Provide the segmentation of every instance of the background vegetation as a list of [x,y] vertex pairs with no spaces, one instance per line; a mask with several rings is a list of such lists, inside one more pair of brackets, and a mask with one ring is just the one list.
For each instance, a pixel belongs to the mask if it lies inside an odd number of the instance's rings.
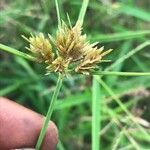
[[[150,2],[147,0],[140,1],[140,0],[91,0],[88,7],[83,26],[85,31],[92,42],[96,41],[100,41],[100,46],[104,45],[106,49],[113,48],[114,50],[108,58],[113,62],[101,65],[103,69],[108,68],[114,71],[150,72],[150,12]],[[101,97],[99,104],[102,110],[98,113],[101,117],[101,130],[99,134],[101,138],[101,150],[139,150],[150,149],[150,88],[150,76],[130,77],[106,76],[98,81],[101,85],[100,93]],[[55,111],[52,118],[56,123],[59,129],[60,141],[58,145],[58,150],[62,150],[91,149],[91,119],[92,80],[91,76],[77,75],[69,76],[64,80],[59,97],[55,107]],[[45,67],[7,53],[0,52],[0,96],[5,96],[42,114],[46,114],[52,94],[56,84],[57,76],[53,75],[45,76]],[[26,52],[25,48],[26,43],[21,37],[22,33],[28,37],[30,33],[54,33],[57,27],[57,19],[55,5],[54,1],[46,0],[0,0],[0,42],[20,50]],[[67,21],[67,13],[69,14],[72,24],[76,23],[82,2],[81,0],[59,0],[59,5],[62,19]],[[113,63],[119,59],[121,63]]]

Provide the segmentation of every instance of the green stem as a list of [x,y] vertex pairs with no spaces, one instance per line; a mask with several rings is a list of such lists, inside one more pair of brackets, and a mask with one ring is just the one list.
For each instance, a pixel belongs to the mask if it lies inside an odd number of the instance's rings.
[[47,129],[49,121],[51,117],[52,113],[54,109],[55,102],[59,93],[60,89],[62,84],[63,76],[62,74],[59,74],[59,76],[56,87],[51,100],[48,111],[46,116],[45,121],[40,133],[36,146],[36,150],[40,150],[41,145]]
[[94,75],[109,75],[113,76],[111,75],[120,76],[150,76],[150,72],[115,72],[111,71],[109,72],[105,71],[101,72],[103,71],[100,72],[96,71],[91,73]]
[[55,0],[56,9],[58,22],[58,28],[61,24],[60,12],[59,9],[58,2],[59,1]]
[[13,54],[24,58],[32,61],[35,61],[36,59],[30,55],[27,54],[15,49],[10,47],[3,44],[0,44],[0,49],[2,50]]
[[93,80],[92,93],[92,150],[100,150],[100,133],[99,135],[100,129],[100,123],[101,125],[100,118],[100,103],[99,103],[101,95],[100,94],[100,85],[97,80],[97,78],[100,78],[100,76],[93,76]]
[[76,21],[81,23],[82,26],[83,22],[87,8],[89,1],[90,0],[83,0],[81,9],[79,14],[78,21]]

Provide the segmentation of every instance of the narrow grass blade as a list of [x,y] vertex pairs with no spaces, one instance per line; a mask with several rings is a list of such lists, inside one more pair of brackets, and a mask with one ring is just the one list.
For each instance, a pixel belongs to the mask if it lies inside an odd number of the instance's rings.
[[141,60],[138,56],[134,55],[133,57],[132,55],[132,59],[141,71],[145,72],[150,70],[145,62],[141,61]]
[[144,21],[146,21],[150,22],[150,13],[149,12],[137,7],[126,5],[120,4],[119,10],[117,10],[121,13],[126,14],[126,15],[135,17]]
[[27,60],[24,59],[19,57],[15,57],[17,58],[15,59],[17,63],[21,65],[25,70],[27,73],[28,71],[28,73],[32,78],[33,79],[38,79],[38,76],[35,72],[31,67],[27,61]]
[[13,54],[24,58],[32,61],[35,61],[35,58],[27,54],[13,48],[7,46],[3,44],[0,44],[0,49],[2,50]]
[[59,150],[65,150],[65,149],[61,141],[59,139],[57,147],[58,149]]
[[134,147],[130,144],[131,145],[128,145],[118,149],[119,150],[132,150],[133,148]]
[[123,134],[123,130],[121,131],[120,132],[117,137],[116,136],[114,142],[112,146],[112,150],[117,150],[118,146],[119,146],[119,142],[120,142]]
[[90,0],[83,0],[82,5],[78,19],[78,23],[79,21],[82,25],[83,23],[83,22],[87,8],[89,1]]
[[2,89],[0,89],[0,96],[4,96],[10,93],[11,93],[20,87],[21,83],[18,83],[14,84]]
[[82,94],[76,94],[66,97],[68,98],[58,100],[55,104],[55,105],[54,109],[57,110],[59,110],[73,107],[74,106],[78,106],[84,104],[82,103],[86,103],[89,102],[91,95],[92,94],[88,91],[84,92],[80,93]]
[[55,0],[56,9],[58,22],[58,26],[62,25],[61,24],[61,20],[59,8],[58,4],[58,0]]
[[150,76],[150,72],[117,72],[109,71],[111,72],[105,71],[102,72],[101,70],[101,72],[97,71],[94,72],[92,72],[92,74],[97,75],[105,75],[118,76]]
[[138,46],[134,49],[133,49],[128,53],[119,59],[111,65],[105,70],[108,70],[113,69],[115,67],[119,64],[123,62],[127,59],[134,55],[136,53],[143,49],[145,47],[149,46],[150,45],[150,41],[147,41],[143,43]]
[[118,33],[107,34],[93,35],[91,37],[91,41],[100,41],[101,43],[110,42],[125,40],[127,40],[137,38],[141,38],[141,37],[146,35],[150,35],[150,30],[145,30],[141,31],[129,31]]
[[[128,41],[124,42],[122,46],[120,48],[119,54],[117,58],[118,59],[122,57],[131,49],[132,41]],[[108,76],[107,79],[107,84],[108,82],[110,86],[111,84],[111,87],[115,84],[118,78],[118,76]],[[115,68],[114,66],[113,71],[118,71],[116,72],[121,71],[122,68],[124,64],[125,63],[122,63],[118,64]],[[145,72],[144,70],[143,72]]]
[[143,129],[144,128],[140,126],[137,122],[134,117],[128,110],[118,97],[114,94],[113,90],[109,88],[109,86],[100,78],[96,80],[103,86],[103,87],[113,98],[119,105],[122,109],[123,111],[124,109],[124,111],[128,116],[136,125],[142,133],[146,136],[149,141],[150,139],[150,135]]
[[123,131],[123,133],[128,139],[132,145],[132,147],[135,147],[133,148],[139,150],[139,147],[136,141],[133,139],[128,131],[128,129],[127,131],[124,127],[123,130],[122,130],[122,126],[120,122],[118,117],[115,112],[107,107],[106,106],[107,111],[111,117],[113,121],[114,122],[115,122],[117,126]]

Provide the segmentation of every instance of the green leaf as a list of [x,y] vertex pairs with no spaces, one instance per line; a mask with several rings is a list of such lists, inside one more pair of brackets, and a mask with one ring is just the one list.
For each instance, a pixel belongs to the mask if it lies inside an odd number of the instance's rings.
[[144,21],[146,21],[150,22],[150,13],[140,8],[132,6],[126,5],[121,4],[118,11],[121,13],[131,16],[135,17]]
[[91,35],[90,37],[91,41],[100,41],[100,43],[110,42],[117,41],[132,39],[136,38],[135,39],[143,37],[146,35],[150,35],[150,30],[143,30],[141,31],[129,31],[118,33],[107,34]]

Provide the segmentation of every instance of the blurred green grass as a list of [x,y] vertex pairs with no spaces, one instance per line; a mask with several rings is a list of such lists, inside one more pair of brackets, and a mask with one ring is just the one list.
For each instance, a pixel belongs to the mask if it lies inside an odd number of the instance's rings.
[[[102,98],[99,104],[101,108],[101,132],[99,133],[101,137],[101,144],[102,150],[119,150],[150,149],[149,138],[145,134],[150,136],[150,100],[150,77],[120,77],[109,76],[102,79],[101,84],[103,85],[101,88]],[[149,1],[123,0],[114,1],[108,0],[94,0],[90,1],[83,25],[85,34],[86,32],[89,39],[94,42],[99,41],[100,45],[104,45],[106,49],[113,48],[114,50],[109,57],[113,62],[106,65],[101,64],[104,69],[108,67],[121,57],[132,51],[139,45],[150,39],[150,24]],[[92,97],[91,88],[92,81],[90,76],[75,75],[77,76],[69,76],[65,80],[55,107],[55,111],[52,118],[56,123],[59,129],[59,134],[61,142],[57,145],[59,150],[91,149],[91,101]],[[53,93],[57,78],[55,75],[45,76],[45,68],[42,66],[0,51],[0,95],[8,97],[42,114],[46,114],[51,95]],[[29,36],[30,32],[37,33],[41,32],[54,34],[57,27],[57,19],[54,1],[46,0],[40,0],[36,1],[30,0],[0,0],[0,41],[4,44],[11,46],[25,52],[25,42],[21,37],[22,34]],[[110,70],[121,71],[129,71],[150,72],[150,55],[149,46],[142,48],[127,59]],[[67,21],[67,12],[69,15],[72,23],[76,23],[82,1],[78,0],[59,0],[59,5],[62,19]],[[131,117],[122,107],[126,109],[133,116]],[[113,100],[117,99],[121,105],[119,105]]]

